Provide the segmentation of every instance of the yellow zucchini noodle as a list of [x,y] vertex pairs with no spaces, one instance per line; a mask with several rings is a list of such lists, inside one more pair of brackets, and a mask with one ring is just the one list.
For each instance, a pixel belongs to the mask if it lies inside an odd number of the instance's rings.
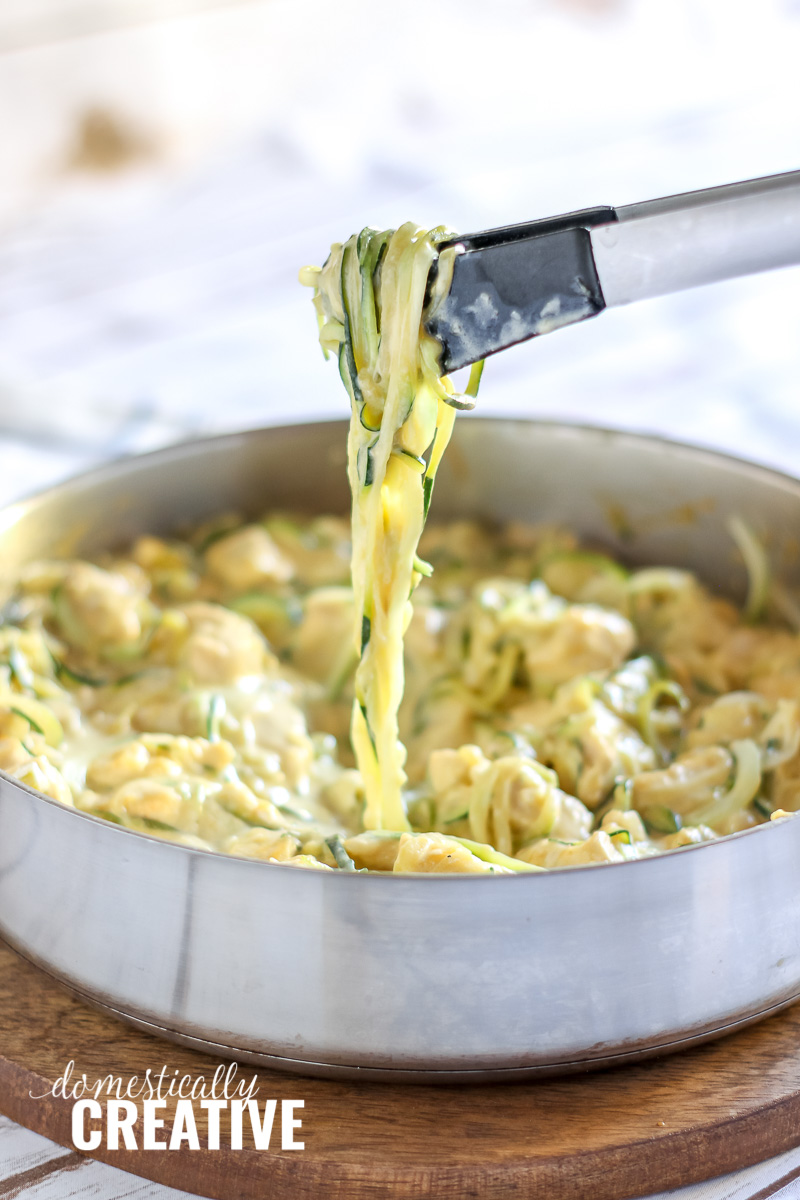
[[[338,349],[340,373],[351,400],[348,469],[352,498],[352,576],[355,605],[355,648],[359,659],[350,734],[366,792],[365,829],[409,830],[403,799],[405,751],[398,734],[398,713],[404,689],[403,637],[411,618],[411,593],[431,567],[416,556],[438,466],[451,435],[456,407],[471,407],[470,402],[455,396],[448,377],[440,378],[437,359],[441,347],[424,329],[423,318],[429,274],[437,259],[439,292],[446,292],[452,272],[452,248],[438,254],[436,243],[449,236],[443,226],[428,232],[408,222],[396,231],[365,230],[334,246],[323,270],[305,269],[300,278],[316,287],[323,349]],[[470,376],[474,390],[480,375],[479,369]]]

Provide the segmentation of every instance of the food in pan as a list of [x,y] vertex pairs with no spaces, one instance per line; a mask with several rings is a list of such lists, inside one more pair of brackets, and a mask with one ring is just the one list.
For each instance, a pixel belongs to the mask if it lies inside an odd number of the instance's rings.
[[[717,837],[800,808],[800,637],[784,626],[747,617],[684,571],[652,567],[632,571],[557,529],[519,523],[493,529],[467,520],[427,526],[418,551],[435,569],[420,581],[405,641],[405,688],[398,728],[405,747],[407,830],[365,829],[365,790],[350,755],[347,736],[356,662],[349,636],[355,609],[349,575],[349,523],[342,518],[269,515],[259,522],[225,516],[179,540],[142,536],[124,553],[87,561],[34,561],[7,580],[0,636],[0,769],[55,799],[128,827],[191,846],[321,869],[492,873],[622,861]],[[765,588],[755,580],[753,604],[763,605]]]

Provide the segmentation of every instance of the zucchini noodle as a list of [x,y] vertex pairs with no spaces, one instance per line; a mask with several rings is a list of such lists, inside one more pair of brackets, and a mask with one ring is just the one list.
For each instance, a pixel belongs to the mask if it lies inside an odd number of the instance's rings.
[[[342,244],[335,244],[323,269],[304,268],[300,281],[314,286],[323,350],[338,348],[339,372],[352,402],[348,446],[348,472],[352,498],[352,576],[355,605],[354,641],[358,659],[350,735],[366,792],[365,829],[410,830],[403,799],[406,752],[399,738],[398,713],[404,690],[403,638],[411,618],[410,596],[422,577],[431,574],[431,567],[418,558],[417,549],[430,504],[436,472],[452,432],[456,409],[472,408],[472,399],[457,396],[448,378],[439,376],[439,342],[426,332],[423,322],[449,288],[455,249],[436,250],[449,234],[443,227],[427,231],[409,222],[394,231],[364,230]],[[426,304],[429,276],[435,263],[437,267],[432,299]],[[468,392],[476,393],[481,366],[472,370]]]
[[758,746],[750,739],[743,739],[732,742],[731,749],[735,763],[735,773],[729,790],[713,802],[709,807],[698,813],[693,813],[693,819],[699,824],[717,824],[730,814],[744,808],[752,802],[760,787],[762,774],[761,755]]
[[[672,681],[660,679],[651,685],[639,701],[637,708],[637,719],[644,740],[655,752],[660,762],[668,761],[669,753],[661,740],[657,726],[664,726],[671,733],[676,726],[680,729],[679,718],[689,707],[688,700],[679,685]],[[672,709],[672,717],[679,720],[665,721],[664,714],[664,706]]]
[[769,560],[764,547],[747,523],[738,516],[731,516],[728,521],[728,529],[743,559],[748,575],[748,588],[744,611],[746,619],[751,622],[757,622],[764,613],[770,593],[770,573]]

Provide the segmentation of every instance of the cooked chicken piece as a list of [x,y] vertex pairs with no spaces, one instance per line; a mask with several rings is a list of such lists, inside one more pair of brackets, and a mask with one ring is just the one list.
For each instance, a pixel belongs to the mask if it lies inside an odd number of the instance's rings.
[[558,719],[546,729],[540,747],[540,758],[556,770],[562,787],[593,810],[608,797],[617,779],[633,777],[656,766],[655,753],[633,728],[598,701],[577,695],[573,704],[565,704],[561,709],[572,706],[576,711],[562,719]]
[[625,855],[615,845],[607,832],[597,831],[585,840],[566,845],[554,840],[543,839],[528,846],[518,852],[516,857],[528,863],[550,869],[586,865],[594,863],[608,863],[624,861]]
[[638,811],[645,811],[652,806],[662,806],[682,816],[708,807],[717,796],[719,789],[724,789],[729,783],[734,764],[731,753],[720,745],[689,750],[678,758],[667,768],[640,774],[633,778],[633,802]]
[[465,846],[438,833],[410,834],[405,832],[401,837],[393,868],[394,872],[438,873],[511,873],[509,868],[493,865],[481,860]]
[[274,669],[277,664],[262,635],[250,620],[217,604],[193,602],[184,606],[182,610],[188,621],[188,633],[180,656],[198,684],[228,684],[246,676],[256,675]]
[[132,652],[140,645],[143,634],[143,621],[149,614],[144,595],[124,575],[107,571],[88,563],[76,562],[70,566],[55,594],[55,615],[61,634],[71,643],[85,650],[94,650],[100,654]]
[[294,567],[290,559],[284,555],[265,529],[258,525],[248,525],[212,542],[205,555],[207,566],[212,575],[232,591],[241,592],[290,581],[294,573]]
[[283,831],[264,828],[253,828],[245,833],[235,835],[226,841],[222,848],[225,853],[238,857],[251,858],[267,861],[289,861],[297,855],[299,848],[297,839]]

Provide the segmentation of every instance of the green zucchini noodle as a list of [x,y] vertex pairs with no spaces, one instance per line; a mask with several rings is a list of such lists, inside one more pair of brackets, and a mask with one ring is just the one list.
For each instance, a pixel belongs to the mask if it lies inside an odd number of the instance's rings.
[[664,722],[664,713],[663,702],[667,700],[666,711],[674,719],[669,721],[668,729],[680,728],[679,716],[689,708],[688,702],[679,685],[672,681],[658,679],[639,700],[637,713],[639,726],[643,739],[656,753],[659,762],[669,762],[670,755],[660,740],[658,727],[660,715],[662,726]]
[[411,617],[411,593],[430,568],[416,556],[437,470],[452,432],[456,407],[472,407],[470,402],[456,396],[449,380],[438,372],[439,343],[425,331],[423,321],[430,270],[437,262],[439,295],[449,287],[454,249],[437,252],[437,244],[449,235],[443,227],[427,231],[409,222],[395,231],[365,230],[333,248],[323,270],[302,272],[301,281],[315,285],[322,348],[338,346],[339,370],[352,404],[348,447],[348,472],[352,497],[352,576],[355,604],[354,641],[359,658],[350,734],[366,792],[365,829],[409,830],[403,799],[406,753],[399,736],[398,713],[404,690],[403,638]]
[[737,514],[728,519],[728,529],[744,561],[748,575],[748,588],[744,611],[747,619],[752,622],[757,621],[763,614],[768,602],[770,590],[770,575],[769,560],[765,549],[748,524]]

